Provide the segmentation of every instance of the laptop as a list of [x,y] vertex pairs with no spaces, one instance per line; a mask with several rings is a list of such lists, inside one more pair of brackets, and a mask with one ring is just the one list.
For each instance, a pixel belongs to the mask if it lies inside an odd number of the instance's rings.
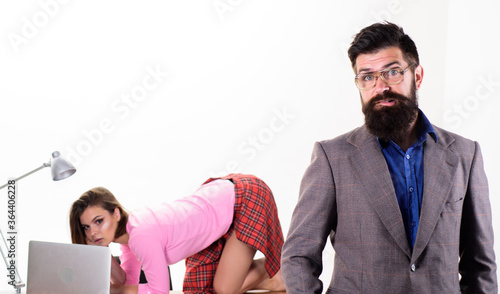
[[85,294],[94,293],[99,294],[110,293],[111,252],[109,247],[74,244],[69,244],[35,241],[30,241],[29,245],[28,262],[27,289],[27,294],[50,294],[54,293],[63,294]]

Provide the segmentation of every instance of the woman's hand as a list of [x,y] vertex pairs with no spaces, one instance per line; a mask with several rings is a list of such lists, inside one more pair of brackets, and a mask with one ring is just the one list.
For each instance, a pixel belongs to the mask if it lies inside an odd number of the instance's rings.
[[98,244],[92,241],[88,238],[84,238],[86,239],[86,244],[89,245],[93,245],[100,246]]

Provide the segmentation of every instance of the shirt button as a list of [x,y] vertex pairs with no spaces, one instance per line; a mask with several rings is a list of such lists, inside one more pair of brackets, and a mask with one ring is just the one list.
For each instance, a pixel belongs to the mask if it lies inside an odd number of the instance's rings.
[[410,187],[409,190],[411,192],[413,192],[413,187]]
[[415,264],[412,264],[411,266],[411,270],[413,273],[416,269],[416,268]]
[[410,155],[406,155],[406,159],[410,159]]

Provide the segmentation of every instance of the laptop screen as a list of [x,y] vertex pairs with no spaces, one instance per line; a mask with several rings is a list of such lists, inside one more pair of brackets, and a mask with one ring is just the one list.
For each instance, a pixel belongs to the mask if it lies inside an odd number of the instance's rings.
[[30,241],[29,247],[28,262],[27,293],[62,293],[81,294],[96,293],[110,293],[111,252],[109,247],[74,244],[57,243],[37,241]]

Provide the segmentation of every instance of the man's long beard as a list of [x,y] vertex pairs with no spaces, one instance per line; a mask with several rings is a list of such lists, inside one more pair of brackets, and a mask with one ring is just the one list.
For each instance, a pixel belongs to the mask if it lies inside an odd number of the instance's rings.
[[[374,97],[368,102],[362,105],[362,110],[365,115],[365,123],[370,133],[373,135],[383,139],[389,139],[397,143],[403,142],[411,124],[416,118],[418,114],[418,101],[415,83],[413,82],[409,97],[389,91],[385,92]],[[377,102],[388,99],[397,101],[394,106],[383,106],[376,108]]]

